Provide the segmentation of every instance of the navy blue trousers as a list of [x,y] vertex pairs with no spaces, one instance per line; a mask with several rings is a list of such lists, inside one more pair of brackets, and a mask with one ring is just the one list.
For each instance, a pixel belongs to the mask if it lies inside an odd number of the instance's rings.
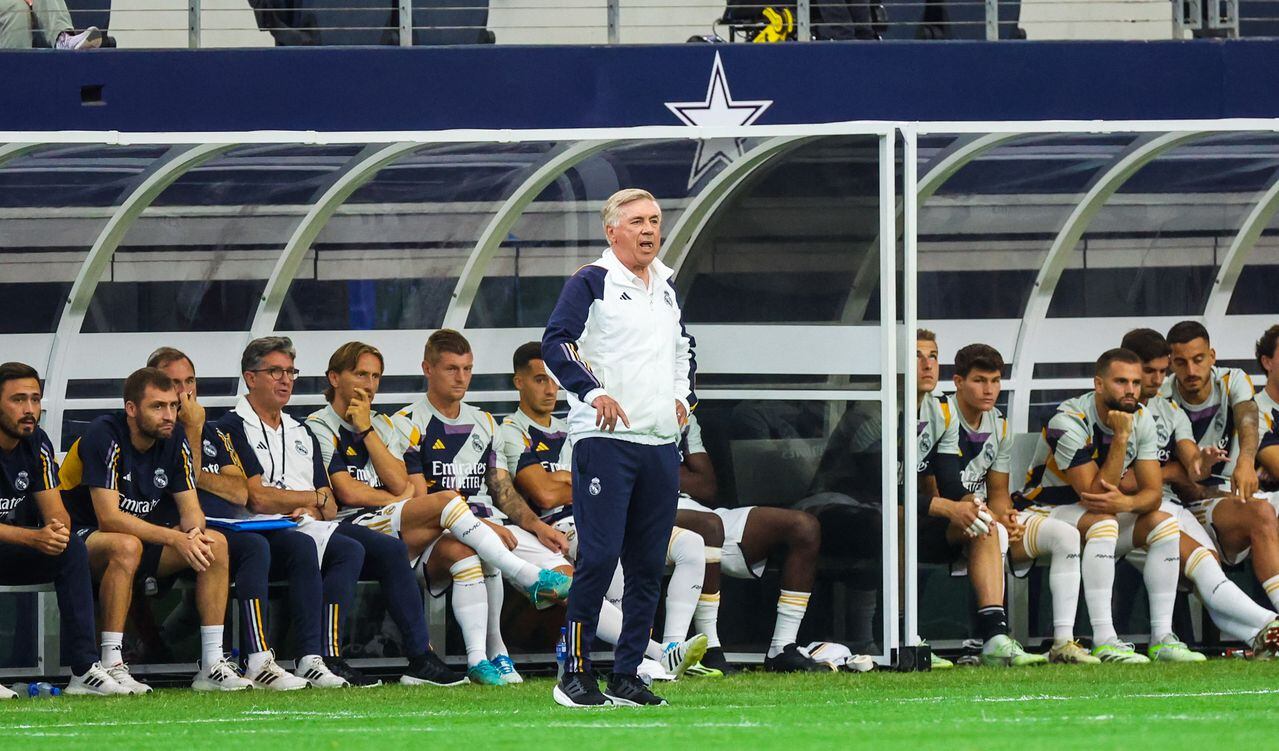
[[429,634],[420,587],[410,564],[406,546],[401,540],[363,526],[342,522],[330,542],[330,546],[344,536],[358,542],[364,549],[363,577],[378,580],[387,606],[387,611],[401,632],[406,653],[411,657],[423,656],[429,649]]
[[667,548],[675,517],[679,483],[679,460],[676,444],[648,445],[610,438],[587,438],[574,443],[572,461],[573,513],[578,541],[578,553],[573,584],[568,601],[568,659],[565,669],[576,672],[590,672],[589,653],[594,640],[600,606],[620,559],[625,579],[622,632],[615,650],[614,674],[635,674],[647,648],[659,596]]
[[316,546],[312,538],[300,532],[286,529],[257,532],[223,531],[228,543],[232,576],[242,621],[242,652],[247,654],[269,650],[266,612],[268,580],[283,580],[287,582],[288,597],[299,657],[310,655],[338,656],[344,633],[342,627],[353,606],[358,579],[364,562],[364,549],[358,542],[334,534],[326,547],[323,565],[318,561]]
[[85,543],[81,537],[73,535],[61,555],[50,556],[28,547],[4,543],[0,543],[0,585],[22,585],[54,583],[60,614],[61,659],[70,665],[75,675],[82,675],[98,658],[94,616],[93,586]]

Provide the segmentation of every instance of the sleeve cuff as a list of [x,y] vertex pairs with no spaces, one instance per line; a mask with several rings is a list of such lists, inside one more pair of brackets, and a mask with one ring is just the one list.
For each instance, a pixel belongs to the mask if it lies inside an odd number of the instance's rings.
[[595,399],[600,396],[606,396],[607,392],[602,388],[598,388],[588,391],[582,398],[583,404],[592,405]]

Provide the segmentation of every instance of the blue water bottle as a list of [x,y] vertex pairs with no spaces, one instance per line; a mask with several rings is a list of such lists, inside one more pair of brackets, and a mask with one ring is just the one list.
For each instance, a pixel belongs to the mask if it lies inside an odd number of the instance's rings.
[[557,665],[557,679],[562,678],[565,671],[565,664],[567,656],[567,645],[566,641],[567,635],[567,626],[561,627],[561,634],[556,646],[556,650],[555,654]]

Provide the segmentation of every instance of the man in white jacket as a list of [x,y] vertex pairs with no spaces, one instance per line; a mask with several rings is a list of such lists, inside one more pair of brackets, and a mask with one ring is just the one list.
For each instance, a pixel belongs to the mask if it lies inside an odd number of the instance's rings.
[[[598,260],[581,268],[568,280],[551,315],[542,342],[543,361],[567,393],[572,461],[573,512],[578,538],[576,574],[568,605],[565,673],[554,690],[555,701],[567,707],[665,704],[636,675],[652,626],[678,494],[679,435],[695,403],[693,341],[685,331],[671,278],[673,271],[659,261],[661,211],[650,192],[628,188],[609,197],[601,212],[609,247]],[[626,573],[622,634],[616,646],[614,669],[603,694],[591,673],[589,654],[595,634],[600,604],[619,561]]]

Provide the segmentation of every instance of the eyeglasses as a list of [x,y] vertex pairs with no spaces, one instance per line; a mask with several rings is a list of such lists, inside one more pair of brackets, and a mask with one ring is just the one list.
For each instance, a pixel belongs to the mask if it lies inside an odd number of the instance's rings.
[[281,367],[275,366],[276,367],[253,369],[247,372],[260,373],[266,373],[272,380],[279,381],[283,379],[286,374],[290,380],[296,380],[300,373],[299,369],[293,368],[286,369]]

